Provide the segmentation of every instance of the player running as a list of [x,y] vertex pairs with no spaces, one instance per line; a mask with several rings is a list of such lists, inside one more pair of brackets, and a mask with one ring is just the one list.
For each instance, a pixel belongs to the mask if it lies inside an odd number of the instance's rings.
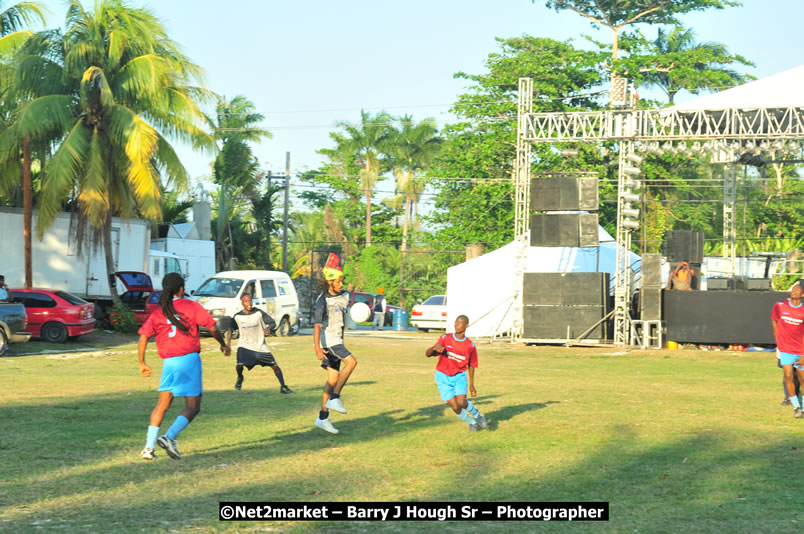
[[779,355],[779,362],[783,368],[786,392],[794,411],[794,417],[803,418],[801,398],[796,394],[794,379],[794,372],[798,375],[799,381],[804,383],[804,359],[802,355],[804,351],[804,306],[802,306],[802,278],[791,287],[789,300],[777,302],[773,307],[771,317]]
[[326,265],[323,270],[327,288],[317,299],[314,308],[314,346],[317,358],[322,362],[320,366],[327,371],[327,381],[324,387],[322,405],[319,416],[313,425],[335,435],[339,432],[332,424],[329,418],[329,409],[342,413],[347,413],[340,398],[341,392],[357,364],[356,358],[346,347],[343,341],[345,318],[349,301],[349,293],[343,290],[344,280],[343,273],[340,269],[338,257],[334,254],[330,254]]
[[[177,273],[169,273],[162,279],[162,293],[159,300],[160,307],[151,314],[139,330],[138,356],[141,376],[150,377],[153,369],[144,361],[149,338],[155,335],[158,353],[163,362],[158,401],[151,415],[144,449],[141,454],[142,459],[151,460],[155,459],[154,448],[157,443],[174,459],[181,459],[176,440],[179,434],[200,412],[202,393],[202,369],[200,350],[199,326],[205,326],[220,345],[220,349],[226,357],[230,355],[231,350],[216,327],[215,319],[198,303],[184,298],[184,278]],[[163,419],[175,396],[185,396],[185,408],[164,435],[157,437]]]
[[239,335],[236,370],[238,377],[234,388],[240,390],[244,381],[243,370],[245,366],[249,371],[256,365],[271,367],[280,384],[280,392],[284,394],[294,393],[285,383],[282,372],[264,339],[276,326],[275,321],[263,310],[254,308],[251,294],[244,293],[241,298],[243,310],[235,314],[226,333],[226,343],[230,344],[233,330],[237,330]]
[[468,370],[468,389],[472,397],[477,397],[477,392],[474,385],[474,372],[478,364],[476,347],[465,334],[469,321],[467,315],[461,315],[456,318],[454,325],[454,333],[442,335],[437,343],[426,350],[426,357],[439,356],[435,374],[436,383],[442,400],[448,404],[459,418],[469,423],[469,431],[474,432],[488,427],[487,420],[467,398],[467,368]]

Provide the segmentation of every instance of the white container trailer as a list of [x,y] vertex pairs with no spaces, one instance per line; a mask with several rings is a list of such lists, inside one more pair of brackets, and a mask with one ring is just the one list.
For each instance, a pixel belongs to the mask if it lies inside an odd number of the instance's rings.
[[[32,226],[32,282],[34,287],[49,288],[63,290],[93,301],[105,301],[111,299],[103,248],[84,250],[80,257],[77,253],[77,244],[70,234],[70,213],[59,213],[40,241],[37,236],[38,213],[34,210]],[[112,252],[115,271],[129,271],[148,272],[150,236],[150,223],[142,220],[112,218]],[[0,207],[0,230],[2,237],[0,248],[0,274],[4,275],[8,286],[13,288],[24,287],[24,242],[23,229],[24,221],[22,209]],[[118,294],[126,290],[118,284]]]
[[151,251],[159,251],[174,256],[177,267],[170,268],[173,262],[169,257],[157,257],[152,254],[149,272],[155,286],[161,283],[161,277],[168,272],[181,272],[185,279],[185,290],[188,294],[196,289],[205,281],[216,274],[215,255],[215,241],[195,239],[168,238],[153,239],[150,245]]

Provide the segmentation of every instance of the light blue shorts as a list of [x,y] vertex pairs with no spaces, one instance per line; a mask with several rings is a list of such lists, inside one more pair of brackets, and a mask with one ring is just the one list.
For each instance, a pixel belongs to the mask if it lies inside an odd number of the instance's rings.
[[163,359],[163,365],[159,391],[170,391],[174,396],[187,397],[193,397],[202,395],[202,369],[200,353],[190,353],[185,355]]
[[468,385],[467,375],[466,371],[450,376],[440,371],[435,371],[435,379],[440,395],[442,401],[446,402],[450,399],[458,395],[467,395]]
[[[780,356],[779,360],[781,365],[791,365],[802,356],[798,354],[794,354],[783,352],[779,352]],[[802,366],[800,365],[794,365],[794,368],[798,369]]]

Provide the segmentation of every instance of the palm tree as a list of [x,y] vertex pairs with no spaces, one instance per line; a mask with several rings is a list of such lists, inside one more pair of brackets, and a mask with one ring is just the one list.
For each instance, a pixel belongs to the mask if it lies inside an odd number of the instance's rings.
[[724,44],[710,42],[696,43],[693,30],[675,26],[669,33],[660,28],[653,44],[652,54],[663,56],[664,62],[670,62],[668,67],[656,69],[646,69],[645,78],[648,85],[657,86],[667,95],[669,105],[673,105],[675,95],[684,88],[696,95],[701,90],[729,87],[741,84],[753,78],[739,73],[726,66],[737,63],[749,66],[754,65],[739,55],[732,56]]
[[358,165],[361,189],[366,199],[366,247],[371,247],[371,231],[372,199],[374,188],[379,177],[386,167],[383,155],[384,146],[390,135],[390,129],[391,116],[383,110],[374,115],[362,110],[360,123],[356,125],[348,122],[339,122],[338,126],[343,128],[344,132],[331,132],[330,137],[336,142],[336,148],[321,150],[320,153],[327,155],[334,161],[343,160],[347,161],[352,160]]
[[[20,103],[13,89],[13,70],[6,58],[13,58],[21,46],[33,34],[28,30],[23,30],[24,27],[30,27],[39,22],[45,24],[43,8],[35,2],[22,2],[14,5],[0,12],[0,57],[3,61],[0,65],[0,129],[8,124],[4,119],[8,118],[8,112],[17,107]],[[31,143],[30,137],[25,136],[22,145],[22,158],[24,222],[24,286],[28,288],[32,287],[32,265],[31,232],[32,208]],[[0,172],[0,189],[8,189],[8,184],[2,184],[2,177],[4,173]],[[12,164],[11,169],[17,166]]]
[[405,198],[403,225],[403,239],[401,248],[402,252],[406,251],[407,245],[409,223],[413,209],[417,205],[424,188],[424,183],[419,177],[422,171],[429,163],[438,150],[441,144],[441,139],[437,137],[437,130],[435,120],[431,118],[425,119],[416,124],[412,116],[406,115],[399,119],[399,129],[394,129],[388,141],[388,149],[393,159],[393,170],[398,189]]
[[253,196],[262,177],[258,169],[258,163],[249,146],[248,142],[258,142],[263,138],[271,138],[271,133],[255,126],[265,119],[263,115],[256,112],[255,105],[244,96],[237,96],[228,102],[224,97],[218,100],[215,117],[206,117],[207,124],[212,129],[215,139],[220,142],[221,146],[214,164],[214,181],[220,186],[216,235],[217,258],[218,270],[223,270],[234,256],[233,244],[230,239],[228,252],[224,245],[226,234],[231,235],[230,223],[236,195]]
[[[49,43],[45,53],[29,54],[20,64],[18,76],[23,90],[33,97],[14,113],[13,123],[0,137],[0,166],[8,160],[9,148],[13,149],[25,137],[59,146],[44,166],[38,229],[40,235],[50,226],[67,199],[72,199],[79,213],[79,235],[103,246],[108,274],[114,272],[111,232],[112,215],[131,217],[139,215],[154,221],[159,221],[162,174],[166,178],[165,189],[186,188],[187,173],[166,136],[212,149],[215,141],[199,127],[203,117],[198,103],[209,99],[211,94],[193,83],[201,80],[201,70],[179,51],[178,45],[169,38],[160,22],[148,10],[129,7],[121,0],[97,0],[94,12],[86,11],[78,0],[71,0],[68,6],[64,34],[49,32],[31,40],[38,46]],[[121,304],[115,288],[111,287],[111,295],[116,306]]]

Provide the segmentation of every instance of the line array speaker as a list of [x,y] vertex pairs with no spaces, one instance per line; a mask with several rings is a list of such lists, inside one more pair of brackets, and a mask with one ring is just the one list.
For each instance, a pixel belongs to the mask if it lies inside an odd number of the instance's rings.
[[642,288],[658,287],[662,287],[661,262],[661,254],[645,253],[642,256],[641,266],[642,280]]
[[640,317],[642,321],[658,320],[662,320],[662,287],[645,287],[643,286],[639,292],[640,304]]
[[531,216],[530,225],[531,239],[530,246],[557,247],[595,247],[599,246],[598,231],[598,213],[587,214],[583,213],[571,214],[536,214]]

